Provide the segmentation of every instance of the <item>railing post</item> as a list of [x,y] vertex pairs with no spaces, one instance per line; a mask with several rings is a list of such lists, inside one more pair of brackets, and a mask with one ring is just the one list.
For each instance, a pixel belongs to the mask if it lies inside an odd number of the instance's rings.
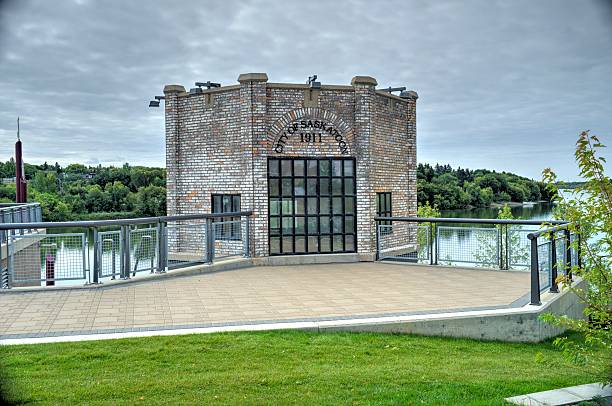
[[565,229],[564,231],[565,243],[565,247],[566,249],[564,255],[565,253],[565,271],[564,269],[565,276],[571,279],[572,260],[571,259],[571,233],[569,229]]
[[130,279],[130,264],[131,260],[130,245],[130,230],[129,225],[121,225],[122,233],[122,241],[121,248],[122,259],[121,279]]
[[433,223],[429,223],[428,232],[428,245],[429,255],[430,265],[434,265],[434,244],[434,228]]
[[497,246],[498,252],[498,261],[499,269],[502,270],[504,269],[503,256],[502,254],[503,250],[503,238],[502,229],[503,225],[498,225],[500,226],[496,227],[498,232],[498,242]]
[[93,283],[98,284],[99,282],[101,253],[101,246],[99,238],[99,235],[97,227],[94,227],[93,230]]
[[120,264],[119,277],[120,279],[124,278],[125,272],[125,235],[124,226],[122,225],[120,226],[119,235],[119,252]]
[[124,276],[124,272],[125,266],[124,264],[125,260],[124,248],[125,244],[124,239],[125,239],[124,232],[124,227],[122,224],[119,228],[119,254],[120,262],[119,277],[121,280]]
[[250,257],[250,251],[249,253],[250,243],[250,231],[249,216],[245,216],[245,228],[243,238],[243,247],[244,251],[243,256],[246,257]]
[[157,224],[158,242],[158,265],[157,263],[158,272],[162,272],[162,273],[166,271],[167,261],[167,226],[165,222],[161,221]]
[[7,230],[6,236],[7,238],[6,242],[7,258],[8,285],[9,290],[13,286],[14,271],[14,260],[13,253],[14,249],[12,245],[11,237]]
[[434,227],[435,249],[433,266],[434,265],[438,265],[439,253],[439,236],[438,232],[437,223],[433,222],[435,223],[432,223],[432,227]]
[[505,266],[504,270],[509,270],[510,268],[510,240],[509,231],[508,232],[509,225],[507,223],[505,226]]
[[125,239],[126,245],[125,249],[126,259],[126,279],[130,279],[131,261],[131,226],[126,224],[125,229]]
[[375,260],[377,261],[381,259],[380,256],[380,222],[375,220],[375,231],[376,239],[375,244],[376,242],[376,247]]
[[531,238],[531,285],[530,283],[531,296],[530,305],[541,305],[540,294],[539,271],[538,251],[537,242],[537,237]]
[[551,246],[551,282],[550,293],[559,293],[557,282],[556,280],[558,276],[558,265],[557,256],[556,243],[555,234],[554,232],[550,234]]
[[206,240],[207,244],[206,249],[206,262],[211,264],[214,260],[214,240],[215,242],[213,219],[211,218],[206,218]]
[[[91,272],[89,264],[89,258],[88,233],[89,229],[86,228],[82,236],[82,252],[83,274],[83,279],[87,278],[85,282],[86,285],[91,282]],[[50,284],[47,276],[45,277],[47,286],[51,285],[55,285],[55,273],[53,276],[53,280]]]

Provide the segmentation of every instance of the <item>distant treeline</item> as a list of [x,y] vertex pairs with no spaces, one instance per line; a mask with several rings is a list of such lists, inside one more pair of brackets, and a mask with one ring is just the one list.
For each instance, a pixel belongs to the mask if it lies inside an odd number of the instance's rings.
[[583,183],[585,182],[566,182],[562,181],[557,183],[557,187],[560,189],[575,189],[585,184]]
[[417,182],[418,200],[419,206],[428,203],[442,210],[449,209],[456,209],[472,207],[484,207],[496,203],[550,200],[550,193],[542,182],[536,181],[507,172],[498,172],[482,169],[473,170],[461,168],[454,169],[449,165],[439,165],[419,164],[417,171]]
[[[162,168],[124,165],[120,167],[87,166],[80,164],[73,164],[63,167],[58,164],[50,165],[46,163],[41,165],[24,164],[28,185],[29,201],[42,203],[44,220],[53,221],[76,219],[98,219],[141,216],[157,216],[166,214],[166,171]],[[419,206],[427,202],[441,210],[488,206],[495,203],[550,200],[550,195],[543,183],[506,172],[498,172],[481,169],[475,170],[460,168],[454,169],[449,165],[439,165],[419,164],[417,172]],[[0,184],[0,202],[10,202],[15,200],[15,185],[11,182]],[[0,162],[0,178],[14,178],[16,164],[12,161]]]
[[[28,201],[41,203],[44,220],[49,221],[57,221],[83,219],[103,219],[125,217],[165,215],[166,211],[166,169],[124,165],[120,167],[87,166],[80,164],[72,164],[62,168],[59,164],[51,165],[34,165],[25,163],[24,169],[28,185]],[[13,202],[15,198],[15,183],[2,183],[0,187],[0,202]],[[15,162],[11,160],[0,164],[0,178],[15,178]]]

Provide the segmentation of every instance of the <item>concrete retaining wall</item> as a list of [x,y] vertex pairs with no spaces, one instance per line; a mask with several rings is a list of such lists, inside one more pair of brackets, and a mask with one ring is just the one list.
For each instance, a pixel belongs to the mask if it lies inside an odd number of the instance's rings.
[[[436,314],[390,318],[382,318],[378,320],[368,320],[334,321],[317,323],[320,331],[381,332],[453,337],[514,342],[538,342],[561,334],[564,330],[544,322],[539,317],[543,314],[550,312],[557,315],[566,315],[571,318],[583,318],[584,306],[573,292],[567,290],[558,294],[546,294],[543,298],[543,306],[526,306],[518,308]],[[586,284],[583,280],[576,284],[581,288]]]

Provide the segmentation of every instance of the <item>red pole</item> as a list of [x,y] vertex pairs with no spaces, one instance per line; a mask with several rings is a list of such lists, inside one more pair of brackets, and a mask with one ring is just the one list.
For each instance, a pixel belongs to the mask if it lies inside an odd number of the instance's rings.
[[17,121],[18,126],[17,133],[17,141],[15,145],[15,155],[16,175],[15,179],[16,183],[16,203],[27,203],[27,187],[25,177],[23,161],[22,156],[22,143],[20,139],[19,128],[19,117]]

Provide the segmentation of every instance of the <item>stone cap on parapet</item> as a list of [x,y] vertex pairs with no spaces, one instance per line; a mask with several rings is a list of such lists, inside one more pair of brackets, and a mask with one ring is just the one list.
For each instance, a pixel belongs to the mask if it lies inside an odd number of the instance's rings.
[[185,93],[185,89],[184,86],[180,85],[172,84],[174,85],[168,85],[164,86],[164,91],[163,89],[164,94],[171,93]]
[[359,85],[367,85],[375,87],[378,84],[375,78],[368,76],[356,76],[352,78],[351,83],[352,86]]
[[266,82],[268,81],[268,77],[266,73],[242,73],[244,74],[240,74],[238,78],[238,82],[242,83],[251,82]]

